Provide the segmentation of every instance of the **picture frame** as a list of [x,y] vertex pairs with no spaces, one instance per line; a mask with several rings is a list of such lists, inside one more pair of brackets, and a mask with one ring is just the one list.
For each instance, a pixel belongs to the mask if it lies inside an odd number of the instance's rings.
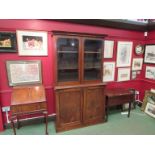
[[17,46],[16,33],[12,32],[0,32],[0,53],[13,52],[11,53],[17,52]]
[[150,63],[155,64],[155,44],[148,44],[150,45],[145,45],[145,50],[144,59],[144,63]]
[[155,101],[154,104],[148,102],[145,109],[145,113],[149,115],[154,118],[155,118]]
[[113,56],[114,45],[114,41],[112,40],[105,40],[104,43],[104,58],[112,58]]
[[26,31],[17,30],[17,36],[18,48],[18,52],[20,56],[46,56],[48,55],[47,36],[47,32],[43,31],[28,31],[24,30]]
[[132,65],[132,69],[133,71],[142,70],[143,58],[133,58]]
[[146,78],[151,79],[155,79],[155,67],[153,66],[146,66],[145,77]]
[[115,75],[115,62],[104,62],[103,65],[103,82],[105,82],[114,81]]
[[136,79],[137,75],[137,71],[132,71],[132,79]]
[[117,58],[116,63],[117,61],[117,67],[127,67],[131,65],[131,60],[132,52],[133,42],[119,41],[118,40],[117,53]]
[[117,80],[118,82],[122,81],[126,81],[130,80],[130,68],[118,68],[118,76]]
[[145,110],[147,103],[151,103],[155,102],[155,93],[152,92],[148,90],[146,90],[145,93],[143,101],[141,108],[142,111],[146,111]]
[[6,66],[8,79],[9,85],[10,86],[24,85],[31,84],[40,84],[42,83],[41,66],[41,61],[39,60],[21,60],[19,61],[6,61]]

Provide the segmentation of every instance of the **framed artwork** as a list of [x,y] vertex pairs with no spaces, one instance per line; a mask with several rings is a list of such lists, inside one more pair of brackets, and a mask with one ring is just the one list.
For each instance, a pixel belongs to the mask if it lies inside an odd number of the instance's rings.
[[137,71],[132,71],[132,79],[136,79],[137,75]]
[[105,40],[104,43],[104,58],[112,58],[113,56],[114,42],[115,41],[109,40]]
[[103,81],[106,82],[110,81],[114,81],[115,71],[115,62],[105,62],[103,65]]
[[146,66],[145,78],[151,79],[155,79],[155,67],[151,66]]
[[155,118],[155,101],[154,103],[150,103],[148,102],[145,109],[145,113]]
[[118,79],[116,80],[121,81],[126,81],[130,80],[130,68],[118,68]]
[[131,42],[123,42],[119,41],[118,43],[117,50],[117,67],[125,67],[130,66],[131,62],[132,51],[132,47],[133,43]]
[[154,105],[155,103],[155,93],[152,92],[147,90],[146,92],[145,90],[145,95],[143,101],[143,103],[141,109],[143,111],[145,111],[147,103],[150,103]]
[[0,53],[5,52],[16,52],[16,48],[17,44],[16,39],[16,33],[10,32],[0,32]]
[[146,44],[145,49],[144,62],[147,63],[151,63],[155,64],[155,45],[147,45]]
[[7,74],[8,76],[9,86],[25,85],[28,84],[37,84],[42,83],[41,68],[41,61],[39,60],[34,60],[30,61],[6,61]]
[[20,56],[46,56],[48,55],[47,44],[47,32],[39,31],[21,31],[17,30],[17,35],[18,47],[18,51]]
[[142,68],[143,59],[141,58],[134,58],[132,64],[132,70],[136,71],[137,70],[141,70]]

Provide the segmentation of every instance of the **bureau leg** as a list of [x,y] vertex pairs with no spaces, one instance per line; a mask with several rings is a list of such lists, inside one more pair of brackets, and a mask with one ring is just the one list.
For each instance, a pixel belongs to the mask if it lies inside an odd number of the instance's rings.
[[131,104],[131,102],[129,102],[129,106],[128,113],[128,117],[130,117]]
[[13,119],[11,119],[11,124],[14,134],[15,135],[16,135],[16,131]]
[[20,127],[19,116],[17,116],[17,129],[21,128]]
[[48,112],[44,113],[45,121],[45,134],[48,135],[48,114],[47,113]]

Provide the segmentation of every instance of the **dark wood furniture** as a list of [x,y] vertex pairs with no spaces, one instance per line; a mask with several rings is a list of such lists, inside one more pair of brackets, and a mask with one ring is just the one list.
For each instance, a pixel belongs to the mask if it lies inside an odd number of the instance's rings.
[[45,124],[46,122],[45,130],[45,134],[48,134],[48,129],[47,131],[48,126],[48,122],[47,117],[48,117],[46,99],[45,94],[45,90],[43,86],[41,85],[38,85],[34,86],[21,86],[13,87],[13,89],[11,99],[11,114],[10,116],[11,124],[15,135],[16,133],[16,128],[15,130],[14,120],[17,119],[18,130],[20,126],[19,121],[21,117],[28,116],[35,114],[43,115],[45,118]]
[[62,131],[71,129],[79,127],[86,126],[93,124],[104,122],[105,118],[105,101],[104,94],[105,84],[101,83],[97,83],[99,84],[85,84],[70,86],[59,86],[55,87],[56,101],[56,108],[57,112],[56,119],[56,131]]
[[103,122],[105,118],[105,100],[104,93],[105,85],[102,81],[102,74],[103,67],[102,69],[103,45],[103,38],[100,36],[94,36],[86,34],[75,34],[58,32],[54,32],[53,37],[55,41],[55,84],[56,108],[56,131],[62,131],[71,129],[96,123]]
[[106,121],[108,121],[108,118],[109,108],[113,106],[122,105],[126,103],[129,103],[128,116],[128,117],[130,116],[131,104],[133,101],[134,103],[135,97],[133,91],[129,90],[130,89],[120,88],[113,88],[115,89],[106,90]]

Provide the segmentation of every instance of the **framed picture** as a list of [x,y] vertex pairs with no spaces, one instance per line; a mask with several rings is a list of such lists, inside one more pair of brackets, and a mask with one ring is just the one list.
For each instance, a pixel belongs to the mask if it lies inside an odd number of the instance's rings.
[[130,80],[130,68],[119,68],[118,71],[118,81],[126,81]]
[[130,66],[131,62],[132,51],[132,47],[133,43],[131,42],[123,42],[119,41],[118,43],[117,50],[117,67],[125,67]]
[[30,61],[6,61],[7,73],[8,76],[9,86],[25,85],[28,84],[35,84],[42,83],[41,68],[41,61],[39,60],[34,60]]
[[132,70],[136,71],[137,70],[141,70],[142,68],[143,59],[141,58],[134,58],[132,64]]
[[155,67],[151,66],[146,66],[145,78],[151,79],[155,79]]
[[114,42],[115,41],[109,40],[105,40],[104,43],[104,58],[112,58],[113,56]]
[[17,44],[16,39],[16,33],[8,32],[0,32],[0,53],[5,52],[16,52],[16,48]]
[[148,102],[145,109],[145,113],[155,118],[155,101],[154,103],[150,103]]
[[146,44],[145,49],[144,62],[147,63],[151,63],[155,64],[155,45],[147,45]]
[[137,71],[132,71],[132,79],[136,79],[137,75]]
[[110,81],[114,81],[115,71],[115,62],[105,62],[103,65],[103,81],[106,82]]
[[47,44],[47,32],[39,31],[21,31],[17,30],[17,34],[18,48],[19,55],[24,56],[46,56],[48,55]]
[[155,93],[152,92],[147,90],[146,92],[145,90],[145,95],[143,101],[143,103],[141,109],[142,111],[146,111],[145,110],[147,103],[150,103],[154,105],[155,103]]

